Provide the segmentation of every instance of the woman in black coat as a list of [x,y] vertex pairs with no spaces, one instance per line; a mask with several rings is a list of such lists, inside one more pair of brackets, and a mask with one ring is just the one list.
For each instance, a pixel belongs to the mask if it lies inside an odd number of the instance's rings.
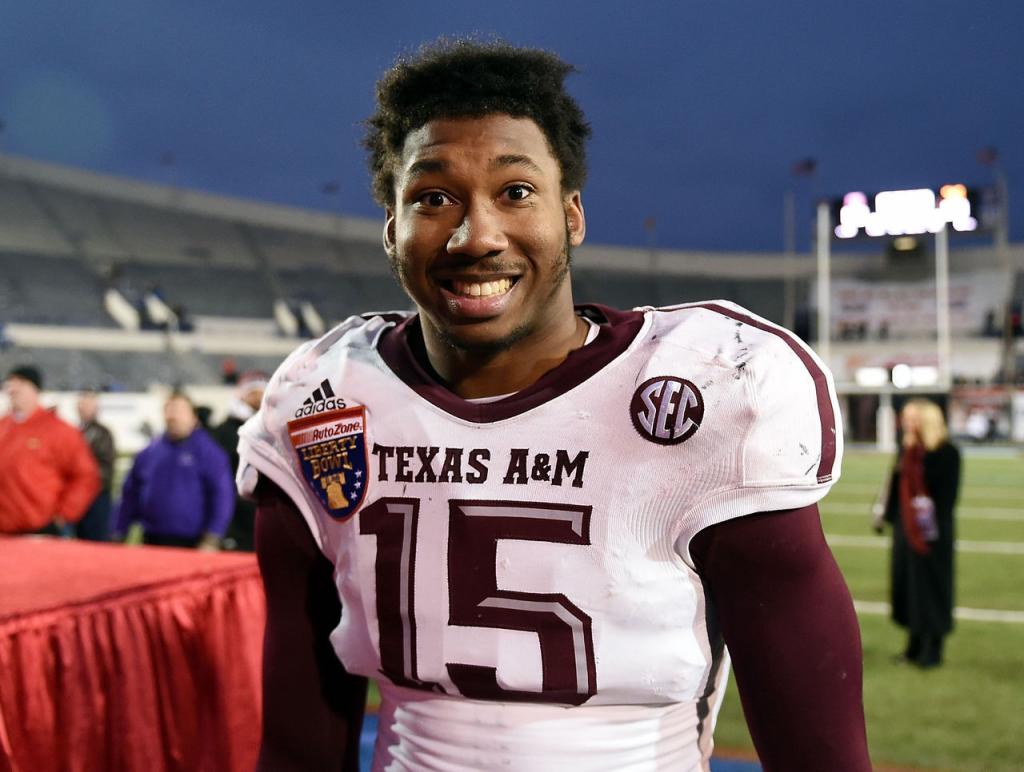
[[954,513],[960,481],[960,452],[950,441],[941,409],[930,400],[909,400],[901,412],[900,419],[903,434],[901,452],[892,473],[884,506],[876,509],[876,527],[880,528],[882,518],[893,527],[891,566],[891,599],[893,620],[910,632],[907,646],[900,658],[926,668],[941,665],[944,638],[953,628],[954,574]]

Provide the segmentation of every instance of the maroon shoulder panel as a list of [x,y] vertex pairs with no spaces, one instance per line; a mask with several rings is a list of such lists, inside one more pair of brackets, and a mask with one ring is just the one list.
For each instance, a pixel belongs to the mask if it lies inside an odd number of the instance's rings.
[[836,452],[836,433],[835,418],[825,373],[792,332],[768,324],[764,321],[715,303],[700,303],[689,307],[705,308],[769,333],[781,338],[796,355],[808,371],[814,383],[821,430],[821,457],[817,473],[817,482],[822,483],[831,480]]

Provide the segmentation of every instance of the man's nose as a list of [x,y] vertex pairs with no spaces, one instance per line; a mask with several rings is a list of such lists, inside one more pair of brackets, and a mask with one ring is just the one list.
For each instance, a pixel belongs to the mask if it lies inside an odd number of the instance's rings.
[[460,224],[452,234],[447,244],[447,251],[451,254],[461,254],[473,257],[481,257],[502,252],[508,247],[508,241],[503,229],[501,219],[491,206],[481,204],[468,207]]

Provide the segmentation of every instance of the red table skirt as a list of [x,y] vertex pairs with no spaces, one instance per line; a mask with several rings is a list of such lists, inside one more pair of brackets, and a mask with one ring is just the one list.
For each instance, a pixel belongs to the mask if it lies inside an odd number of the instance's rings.
[[253,555],[202,553],[178,549],[95,544],[28,537],[0,538],[0,771],[22,772],[117,770],[252,770],[256,759],[260,732],[260,668],[265,609],[258,569]]

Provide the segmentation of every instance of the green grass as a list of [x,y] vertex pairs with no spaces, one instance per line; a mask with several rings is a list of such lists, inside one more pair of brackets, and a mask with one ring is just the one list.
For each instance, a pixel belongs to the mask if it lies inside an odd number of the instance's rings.
[[[1024,770],[1024,624],[959,621],[948,642],[945,666],[929,672],[893,664],[889,658],[904,646],[905,633],[883,616],[863,615],[859,618],[864,648],[864,682],[865,706],[872,757],[876,765],[938,770],[993,771]],[[964,477],[959,510],[958,535],[961,540],[1024,543],[1024,459],[969,455],[964,458]],[[1024,611],[1024,555],[957,553],[957,606]],[[843,477],[822,506],[825,534],[870,536],[870,508],[891,456],[856,451],[845,458]],[[888,601],[888,549],[838,546],[832,548],[855,599],[866,601]],[[745,727],[734,682],[730,683],[716,732],[716,743],[723,748],[749,750],[753,747]],[[1007,509],[1021,520],[996,520],[979,518],[989,508]],[[839,514],[859,507],[864,515]]]

